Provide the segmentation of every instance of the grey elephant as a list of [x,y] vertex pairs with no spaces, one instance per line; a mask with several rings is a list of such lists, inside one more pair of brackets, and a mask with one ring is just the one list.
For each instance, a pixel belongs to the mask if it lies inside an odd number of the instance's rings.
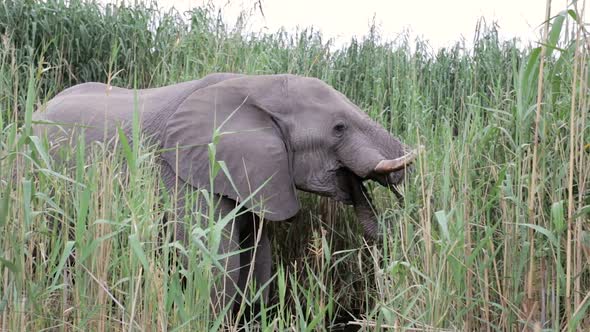
[[[215,213],[225,216],[241,202],[249,210],[228,224],[219,251],[232,252],[243,249],[250,250],[226,258],[222,265],[226,265],[227,272],[224,276],[225,289],[214,302],[223,306],[246,287],[251,263],[254,279],[258,285],[265,285],[271,276],[270,244],[264,227],[260,230],[261,220],[276,221],[292,218],[301,209],[296,194],[297,189],[326,196],[353,206],[367,236],[375,237],[378,233],[378,224],[369,195],[362,182],[370,178],[389,188],[403,180],[405,168],[415,159],[416,155],[340,93],[319,79],[289,75],[268,75],[256,76],[221,73],[209,75],[201,79],[159,88],[132,91],[99,83],[80,84],[65,90],[49,101],[45,108],[34,113],[34,135],[46,135],[55,147],[71,141],[72,135],[83,132],[86,142],[108,140],[117,136],[119,126],[129,138],[134,110],[138,111],[142,133],[161,148],[160,165],[161,179],[170,193],[177,193],[178,220],[183,220],[185,200],[181,188],[208,189],[212,187],[219,201]],[[222,135],[216,146],[216,159],[225,161],[230,177],[221,171],[211,185],[207,144],[211,142],[214,129],[221,126],[220,131],[230,133]],[[185,242],[189,239],[182,224],[177,222],[176,238]],[[206,203],[196,209],[206,216]],[[59,123],[60,126],[45,124],[49,122]]]

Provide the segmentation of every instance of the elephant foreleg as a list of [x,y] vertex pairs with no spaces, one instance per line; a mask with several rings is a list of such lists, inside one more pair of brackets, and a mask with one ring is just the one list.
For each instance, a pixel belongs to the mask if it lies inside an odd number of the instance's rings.
[[248,224],[244,227],[243,238],[240,248],[248,250],[241,253],[241,260],[242,264],[240,274],[240,280],[239,285],[241,290],[246,294],[249,292],[248,285],[254,282],[256,286],[256,291],[263,287],[261,300],[266,304],[268,303],[269,288],[267,284],[271,277],[271,269],[272,265],[271,252],[271,247],[266,227],[260,221],[258,217],[250,215],[249,221],[244,221]]
[[254,268],[256,280],[256,283],[260,289],[260,287],[264,287],[262,294],[262,299],[266,306],[268,305],[269,287],[267,284],[271,277],[272,271],[271,245],[268,237],[268,233],[264,227],[263,227],[261,236],[257,251],[255,258],[255,268]]
[[[213,269],[213,276],[215,282],[210,294],[211,300],[215,312],[219,312],[234,300],[239,300],[238,293],[241,269],[240,241],[244,232],[243,228],[247,225],[245,216],[240,216],[226,224],[222,232],[219,246],[218,255],[222,257],[218,262],[222,269],[217,268]],[[185,190],[195,188],[187,187],[186,183],[176,176],[176,172],[167,162],[162,161],[160,167],[161,178],[175,205],[173,220],[168,220],[174,223],[174,239],[180,241],[188,250],[190,241],[190,224],[186,224],[184,217],[187,211],[194,216],[198,212],[201,217],[201,225],[207,225],[206,216],[208,216],[208,206],[203,198],[199,197],[192,212],[185,210],[185,204],[190,204],[189,197],[185,196]],[[216,205],[215,221],[219,220],[221,216],[225,216],[231,213],[237,204],[233,200],[215,195]],[[188,257],[181,256],[182,263],[185,268],[189,269]]]
[[[222,235],[218,254],[222,257],[218,262],[223,269],[214,268],[213,275],[215,282],[210,294],[214,311],[215,312],[223,311],[228,305],[237,303],[242,296],[238,293],[241,270],[240,240],[241,226],[238,221],[229,222],[225,228]],[[220,205],[227,205],[230,203],[222,201]]]

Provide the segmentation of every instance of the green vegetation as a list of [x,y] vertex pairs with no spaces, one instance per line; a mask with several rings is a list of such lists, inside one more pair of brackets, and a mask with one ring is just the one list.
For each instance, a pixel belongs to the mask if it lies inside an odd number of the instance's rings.
[[[45,2],[4,0],[0,6],[0,330],[14,331],[57,330],[176,330],[197,331],[238,326],[235,319],[222,315],[212,317],[208,308],[211,258],[205,229],[193,237],[191,270],[185,272],[175,262],[178,245],[165,236],[162,220],[173,204],[161,189],[153,166],[154,150],[137,143],[117,151],[98,151],[93,163],[87,163],[83,148],[72,151],[73,165],[60,165],[49,159],[47,141],[29,136],[32,112],[62,89],[80,82],[99,81],[125,87],[152,87],[198,78],[210,72],[291,73],[318,77],[333,85],[408,144],[426,146],[404,188],[405,203],[398,203],[386,189],[373,186],[377,207],[391,232],[377,245],[365,243],[349,208],[313,195],[301,194],[305,209],[291,224],[271,224],[276,275],[272,287],[273,301],[254,314],[259,325],[248,325],[250,330],[317,330],[334,328],[344,318],[372,330],[379,328],[461,330],[584,329],[590,328],[590,163],[589,142],[588,34],[577,20],[576,10],[552,14],[544,47],[524,48],[499,40],[496,27],[482,24],[470,50],[459,43],[449,49],[431,50],[428,44],[403,37],[391,42],[382,41],[377,29],[335,51],[322,36],[310,30],[256,35],[229,29],[213,10],[203,8],[187,13],[188,21],[175,11],[165,12],[143,4],[132,8],[75,1],[49,0]],[[122,159],[131,167],[121,168]]]

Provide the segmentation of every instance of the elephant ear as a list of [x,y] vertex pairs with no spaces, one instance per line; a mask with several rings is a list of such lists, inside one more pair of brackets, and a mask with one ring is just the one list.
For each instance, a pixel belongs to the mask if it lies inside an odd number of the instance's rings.
[[208,144],[212,142],[215,127],[223,133],[216,145],[216,160],[225,162],[231,179],[221,170],[214,179],[213,188],[214,192],[240,202],[245,201],[245,205],[261,216],[270,220],[285,220],[295,215],[299,209],[288,150],[280,128],[270,112],[256,104],[254,99],[233,83],[222,82],[199,90],[190,95],[167,121],[164,131],[162,156],[182,180],[196,188],[210,190],[210,166]]

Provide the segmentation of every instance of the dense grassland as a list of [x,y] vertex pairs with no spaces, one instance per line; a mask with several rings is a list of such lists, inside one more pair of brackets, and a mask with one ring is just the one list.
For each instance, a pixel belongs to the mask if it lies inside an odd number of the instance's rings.
[[[0,331],[31,331],[49,329],[74,331],[135,330],[176,330],[199,331],[238,327],[236,317],[212,315],[208,306],[212,255],[207,252],[215,229],[194,228],[190,249],[166,238],[162,221],[173,205],[161,187],[152,164],[157,152],[138,143],[119,152],[97,150],[94,162],[87,163],[83,148],[71,151],[73,163],[63,166],[52,161],[42,138],[30,137],[31,113],[62,89],[80,82],[98,81],[129,88],[153,87],[193,79],[212,72],[291,73],[318,77],[333,85],[407,144],[427,146],[405,184],[403,204],[378,185],[373,187],[380,218],[391,230],[379,243],[365,243],[350,208],[313,195],[300,194],[306,208],[289,224],[271,224],[276,275],[271,286],[272,301],[259,312],[242,315],[258,323],[241,326],[251,330],[330,330],[347,320],[368,330],[389,328],[423,330],[588,330],[590,326],[590,135],[588,71],[590,43],[574,7],[560,13],[554,7],[541,44],[520,48],[512,41],[499,41],[495,25],[480,24],[471,48],[460,43],[441,51],[402,36],[392,41],[382,41],[377,28],[371,28],[366,37],[337,49],[312,30],[254,35],[227,27],[215,11],[205,8],[182,14],[154,9],[150,6],[123,7],[51,0],[44,2],[4,0],[0,6]],[[176,264],[177,249],[191,250],[191,269],[185,270]],[[123,160],[131,167],[120,168]]]

